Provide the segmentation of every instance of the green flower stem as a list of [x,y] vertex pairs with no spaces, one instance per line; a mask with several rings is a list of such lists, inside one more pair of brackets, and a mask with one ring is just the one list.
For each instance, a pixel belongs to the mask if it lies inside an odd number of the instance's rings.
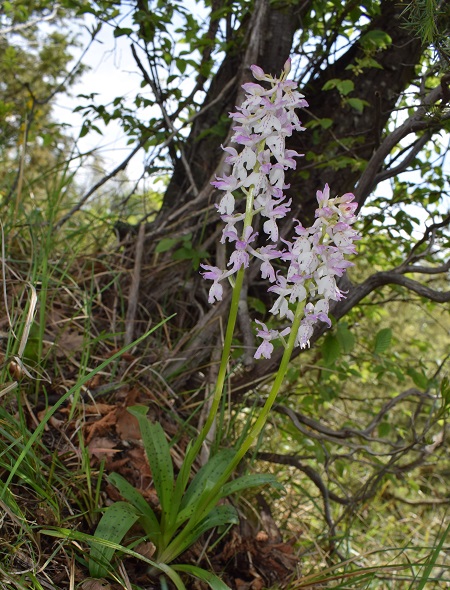
[[[172,560],[182,552],[189,544],[188,540],[192,530],[210,511],[217,503],[221,489],[257,438],[265,425],[269,414],[284,381],[294,347],[301,320],[303,316],[304,302],[299,302],[295,312],[290,334],[273,384],[264,406],[236,454],[207,496],[197,512],[195,519],[192,519],[166,549],[165,559]],[[224,383],[225,373],[224,368],[221,387],[219,377],[216,392],[218,398],[216,408],[217,409]],[[214,416],[212,407],[209,418],[202,431],[201,435],[208,432],[206,428],[208,423],[212,424]],[[237,309],[232,313],[233,303],[230,312],[230,320],[227,327],[231,327],[233,316],[235,323],[237,315]],[[226,351],[224,345],[223,365],[226,365],[228,358],[224,356]],[[238,307],[239,297],[235,298],[233,293],[233,300]]]
[[[223,392],[231,349],[233,336],[237,320],[241,292],[245,273],[245,269],[241,267],[236,275],[228,319],[221,359],[214,395],[210,410],[206,421],[197,439],[192,448],[192,457],[195,458],[199,452],[215,420],[219,407]],[[243,232],[244,236],[246,228],[251,225],[254,213],[253,208],[254,196],[254,186],[252,185],[246,193],[246,206]]]
[[237,452],[234,458],[230,463],[216,484],[211,492],[211,496],[226,483],[228,479],[259,435],[266,423],[271,409],[277,397],[285,378],[294,347],[301,320],[303,316],[304,304],[306,303],[303,301],[298,303],[294,316],[290,333],[274,382],[264,405],[255,422]]
[[228,362],[231,350],[233,336],[236,324],[241,291],[244,279],[245,269],[241,268],[237,273],[233,290],[226,332],[223,347],[220,365],[214,394],[210,410],[206,421],[201,431],[192,448],[192,455],[196,457],[212,426],[218,410],[222,396],[227,372]]

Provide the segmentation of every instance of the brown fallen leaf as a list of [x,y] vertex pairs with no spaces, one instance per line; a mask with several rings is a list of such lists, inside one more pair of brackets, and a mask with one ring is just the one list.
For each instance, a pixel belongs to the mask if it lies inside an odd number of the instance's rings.
[[111,590],[112,588],[111,584],[105,580],[103,579],[91,579],[83,582],[80,587],[81,590]]
[[96,437],[89,441],[88,448],[89,452],[91,456],[95,456],[100,460],[106,457],[111,456],[120,451],[114,447],[116,446],[114,441],[107,437]]
[[151,542],[143,542],[141,543],[135,547],[134,551],[144,557],[148,559],[151,559],[154,554],[156,550],[156,546]]
[[128,412],[126,408],[118,408],[116,414],[117,421],[116,422],[116,431],[119,436],[124,440],[129,441],[137,441],[142,439],[139,424],[137,418],[132,415]]
[[111,412],[111,411],[115,410],[116,406],[110,404],[98,402],[94,404],[84,404],[82,407],[82,411],[87,415],[99,415],[103,416]]
[[88,442],[96,436],[99,436],[111,432],[112,428],[116,422],[116,409],[114,409],[98,420],[90,424],[86,425],[86,429],[87,435],[86,440]]

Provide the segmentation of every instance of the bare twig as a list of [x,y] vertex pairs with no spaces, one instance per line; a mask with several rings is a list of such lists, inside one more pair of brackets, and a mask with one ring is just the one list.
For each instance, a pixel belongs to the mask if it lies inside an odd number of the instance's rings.
[[374,186],[385,180],[393,177],[407,170],[407,169],[426,144],[431,139],[432,135],[431,130],[427,130],[422,136],[414,142],[409,151],[402,161],[395,167],[384,170],[376,175],[373,181]]
[[[449,225],[450,221],[450,214],[444,217],[441,222],[434,223],[427,227],[422,237],[419,241],[415,243],[404,262],[400,266],[395,269],[398,272],[406,272],[402,269],[408,265],[416,260],[418,260],[423,257],[423,253],[417,254],[416,253],[422,245],[423,245],[428,241],[431,243],[434,239],[435,231]],[[428,251],[429,247],[425,250]]]
[[147,137],[143,137],[129,155],[115,168],[101,179],[90,189],[83,196],[74,207],[55,224],[55,229],[60,229],[75,213],[79,211],[92,195],[102,186],[121,171],[125,170],[130,161],[143,146],[147,140]]
[[125,346],[129,344],[133,341],[135,320],[139,295],[139,290],[141,275],[141,269],[143,252],[145,237],[145,225],[141,223],[136,241],[136,247],[135,260],[132,279],[128,301],[128,306],[125,323],[125,337],[124,342]]
[[0,37],[5,37],[10,34],[18,33],[42,23],[46,22],[50,22],[51,20],[55,19],[60,8],[60,4],[56,3],[53,7],[51,12],[47,15],[43,15],[36,18],[23,23],[19,23],[6,27],[0,29]]
[[[132,43],[131,48],[132,53],[137,65],[141,72],[145,80],[150,86],[155,96],[155,98],[160,108],[169,131],[173,134],[177,133],[173,123],[165,107],[164,102],[161,97],[161,94],[156,85],[143,66],[138,56],[134,45]],[[194,179],[191,169],[184,152],[183,148],[179,145],[181,159],[186,174],[189,180],[191,186],[190,187],[195,197],[198,196],[199,192]]]

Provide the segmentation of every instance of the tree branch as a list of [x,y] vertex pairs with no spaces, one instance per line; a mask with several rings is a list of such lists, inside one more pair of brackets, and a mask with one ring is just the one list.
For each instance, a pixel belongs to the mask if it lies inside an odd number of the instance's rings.
[[80,199],[76,205],[55,224],[55,229],[57,230],[61,228],[75,213],[79,211],[82,207],[95,192],[109,180],[117,175],[120,171],[125,170],[130,161],[143,146],[147,140],[147,137],[141,139],[137,145],[122,163],[121,163],[108,174],[101,179]]
[[403,172],[405,172],[408,167],[430,139],[432,136],[431,130],[427,130],[423,135],[413,143],[410,150],[401,163],[394,167],[384,170],[376,175],[373,181],[373,186],[377,186],[382,181],[393,177]]
[[56,18],[58,11],[61,7],[57,2],[53,7],[53,8],[50,14],[41,16],[35,19],[22,23],[17,24],[7,27],[0,29],[0,37],[5,37],[11,34],[19,33],[20,32],[33,27],[39,24],[44,22],[48,22]]
[[[355,192],[358,202],[363,203],[376,184],[375,180],[380,169],[384,161],[398,143],[405,137],[411,133],[422,130],[429,130],[433,125],[435,121],[425,120],[424,119],[429,107],[434,104],[443,97],[442,86],[438,85],[424,98],[413,114],[406,121],[387,136],[373,155],[367,165],[357,185]],[[446,114],[446,119],[450,116]]]

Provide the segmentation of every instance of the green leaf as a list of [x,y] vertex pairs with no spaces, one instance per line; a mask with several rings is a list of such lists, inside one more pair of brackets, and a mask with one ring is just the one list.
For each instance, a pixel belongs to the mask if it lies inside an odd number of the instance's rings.
[[249,308],[254,310],[262,314],[262,315],[266,314],[267,310],[267,309],[264,303],[259,299],[258,298],[249,296],[248,299],[248,304]]
[[444,408],[450,405],[450,382],[449,378],[446,376],[442,379],[440,386],[440,392],[443,402],[443,404]]
[[158,242],[158,243],[155,248],[155,253],[162,253],[167,251],[173,248],[179,241],[178,239],[172,238],[165,238]]
[[322,357],[324,362],[327,367],[335,363],[340,354],[341,350],[339,342],[336,336],[328,332],[323,342],[321,347]]
[[[99,522],[94,535],[95,538],[120,544],[125,535],[139,518],[139,515],[134,508],[125,502],[117,502],[107,508]],[[111,561],[116,549],[103,544],[92,541],[90,544],[91,548],[89,560],[89,572],[92,577],[98,578],[107,576],[110,569]]]
[[322,118],[318,120],[319,125],[324,129],[328,129],[329,128],[333,125],[334,121],[332,119],[328,118]]
[[419,372],[414,369],[414,368],[411,367],[406,370],[406,372],[412,379],[415,385],[419,388],[425,390],[427,389],[429,385],[429,381],[427,377],[424,373],[425,372]]
[[391,431],[391,427],[388,421],[383,421],[379,424],[378,429],[378,436],[382,438],[387,437]]
[[192,454],[193,442],[190,440],[186,448],[184,459],[177,477],[172,500],[172,512],[169,520],[171,524],[176,520],[181,502],[185,494],[185,490],[190,476],[192,465],[196,457]]
[[136,488],[133,487],[127,480],[117,473],[111,473],[108,477],[108,481],[115,486],[121,495],[137,510],[140,515],[139,519],[149,539],[156,544],[160,541],[161,535],[160,526],[157,517],[148,503]]
[[128,36],[132,34],[133,32],[134,31],[130,28],[115,27],[113,34],[115,38],[126,35]]
[[304,125],[308,128],[313,129],[320,127],[323,129],[327,129],[329,128],[333,125],[334,121],[332,119],[328,118],[323,118],[309,121]]
[[351,80],[346,79],[348,80],[339,80],[336,85],[336,86],[339,91],[343,96],[347,96],[348,94],[354,90],[354,82]]
[[87,122],[84,122],[81,128],[79,136],[80,139],[84,137],[88,134],[90,126]]
[[392,44],[392,39],[387,33],[379,29],[375,29],[368,32],[361,37],[360,42],[361,46],[365,49],[385,49]]
[[161,561],[170,562],[194,544],[202,534],[217,526],[221,526],[231,524],[237,524],[239,521],[235,508],[229,505],[219,505],[210,510],[207,515],[194,526],[192,519],[188,524],[171,542],[166,548],[161,557]]
[[322,90],[326,90],[324,91],[330,90],[336,88],[336,83],[340,81],[337,79],[332,79],[330,80],[329,80],[323,85]]
[[330,79],[323,85],[322,90],[329,90],[337,88],[340,93],[345,96],[354,90],[354,85],[353,81],[348,79],[344,80],[338,79]]
[[223,473],[226,468],[234,458],[236,452],[232,449],[222,449],[212,457],[208,461],[198,472],[193,479],[186,492],[180,507],[184,507],[190,504],[195,498],[199,498],[201,496],[201,492],[204,488],[205,482],[209,480],[215,483]]
[[278,489],[283,489],[283,485],[279,483],[274,475],[270,474],[250,474],[238,478],[229,482],[222,487],[221,496],[223,498],[242,490],[254,487],[258,487],[269,484]]
[[[205,491],[207,495],[234,457],[235,451],[231,449],[222,449],[207,462],[198,472],[193,479],[181,501],[180,508],[177,515],[173,509],[170,520],[174,525],[177,528],[187,520],[199,512],[199,506],[204,501]],[[217,502],[220,498],[221,494],[220,489],[217,493]],[[176,507],[174,501],[174,508]]]
[[392,330],[389,328],[385,328],[380,330],[377,334],[375,338],[374,349],[374,354],[380,355],[387,351],[391,343],[392,337]]
[[355,98],[347,98],[346,100],[347,104],[360,113],[362,113],[364,109],[364,107],[369,105],[370,104],[366,101],[361,99]]
[[147,408],[142,406],[128,407],[128,411],[138,419],[144,446],[150,466],[157,494],[160,502],[162,514],[161,529],[163,529],[170,514],[174,487],[174,478],[173,467],[169,445],[162,427],[159,423],[151,423],[146,416]]
[[197,566],[185,564],[178,564],[171,567],[178,572],[186,573],[198,578],[209,585],[212,590],[230,590],[230,588],[217,576],[215,574]]
[[355,343],[355,338],[351,331],[350,331],[345,323],[340,323],[337,327],[336,337],[339,343],[341,349],[344,354],[349,354],[354,349]]
[[190,546],[204,533],[215,527],[230,524],[239,524],[239,518],[236,509],[230,505],[219,505],[212,509],[206,517],[193,529],[189,535],[190,540],[186,547]]
[[185,74],[184,73],[186,69],[186,65],[187,65],[185,60],[177,58],[175,61],[177,67],[181,74]]

